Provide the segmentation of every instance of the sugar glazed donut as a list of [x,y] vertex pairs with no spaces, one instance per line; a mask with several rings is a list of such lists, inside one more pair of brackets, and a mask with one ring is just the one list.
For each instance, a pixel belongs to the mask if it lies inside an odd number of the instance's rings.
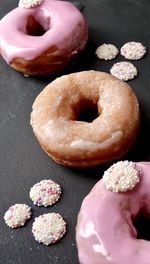
[[[75,73],[58,78],[48,85],[37,97],[33,105],[33,110],[31,114],[31,124],[34,132],[39,142],[48,155],[53,158],[56,162],[69,166],[78,167],[86,167],[93,166],[120,158],[125,153],[129,150],[135,139],[139,126],[139,106],[135,95],[131,88],[124,82],[106,73],[95,71],[85,71],[83,72]],[[90,110],[95,107],[98,112],[98,116],[91,122],[79,121],[79,114],[86,109]]]
[[139,264],[150,264],[150,257],[149,253],[150,249],[150,241],[139,239],[137,239],[137,231],[133,225],[133,221],[140,213],[145,212],[146,214],[150,214],[150,162],[133,163],[126,161],[124,162],[119,162],[110,167],[104,174],[104,178],[98,182],[84,200],[82,204],[78,218],[76,233],[76,238],[80,263],[85,264],[127,264],[125,263],[132,264],[134,263]]
[[19,6],[6,15],[0,22],[0,53],[7,63],[15,69],[27,75],[45,75],[56,71],[62,68],[83,50],[87,41],[88,33],[87,24],[83,16],[77,8],[72,4],[65,1],[43,0],[20,0]]

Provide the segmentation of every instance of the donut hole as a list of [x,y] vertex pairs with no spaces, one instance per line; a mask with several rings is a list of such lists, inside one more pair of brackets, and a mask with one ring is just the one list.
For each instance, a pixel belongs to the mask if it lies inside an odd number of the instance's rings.
[[44,35],[46,31],[42,26],[33,16],[29,16],[27,21],[26,30],[28,35],[33,36],[40,36]]
[[137,239],[141,239],[145,240],[150,241],[150,218],[148,218],[148,217],[144,215],[141,215],[135,219],[133,223],[135,228],[136,228],[137,232]]
[[80,103],[80,105],[77,105],[75,109],[76,115],[76,117],[77,121],[81,121],[90,123],[94,121],[99,115],[97,105],[97,103],[95,103],[89,100],[82,100]]

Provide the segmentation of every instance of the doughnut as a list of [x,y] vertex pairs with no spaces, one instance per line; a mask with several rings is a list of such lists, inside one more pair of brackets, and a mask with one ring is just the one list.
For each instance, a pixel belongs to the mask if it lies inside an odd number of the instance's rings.
[[76,238],[78,250],[79,261],[83,264],[121,264],[134,264],[132,263],[141,264],[150,264],[150,257],[149,253],[150,249],[150,242],[143,239],[137,239],[137,231],[132,222],[141,214],[144,213],[150,215],[150,162],[141,162],[135,163],[127,161],[123,162],[119,162],[110,167],[104,174],[103,178],[97,183],[83,201],[78,217],[76,232]]
[[37,241],[40,243],[42,243],[45,245],[55,244],[57,242],[65,235],[66,231],[66,223],[62,217],[59,213],[49,213],[41,215],[38,217],[36,217],[32,227],[32,232],[35,239]]
[[[107,73],[95,71],[84,71],[62,76],[52,82],[38,95],[33,104],[31,116],[31,124],[34,133],[42,147],[49,156],[57,162],[66,166],[81,167],[88,167],[93,166],[114,160],[119,158],[129,150],[135,139],[139,128],[139,107],[137,99],[132,89],[125,83]],[[83,112],[89,111],[88,115],[93,111],[97,112],[96,118],[94,115],[93,120],[85,121],[79,118]]]
[[11,206],[10,206],[6,212],[4,216],[5,223],[10,227],[12,228],[16,228],[23,227],[26,223],[31,217],[31,207],[25,204],[15,204]]
[[44,0],[22,0],[17,8],[14,9],[1,19],[0,24],[0,51],[1,55],[10,66],[26,75],[44,75],[52,73],[61,69],[71,60],[77,56],[84,48],[86,44],[88,36],[88,28],[85,19],[79,10],[74,5],[69,2],[64,1]]

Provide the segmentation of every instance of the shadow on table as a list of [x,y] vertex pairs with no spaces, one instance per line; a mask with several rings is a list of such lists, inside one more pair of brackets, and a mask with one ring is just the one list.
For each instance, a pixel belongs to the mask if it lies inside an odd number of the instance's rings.
[[38,80],[46,82],[45,81],[49,83],[58,77],[60,77],[60,76],[72,73],[77,72],[83,71],[91,69],[92,66],[96,58],[95,55],[95,46],[92,41],[89,40],[84,50],[79,54],[77,58],[70,62],[64,69],[57,72],[53,74],[50,74],[46,76],[36,77]]
[[148,115],[147,117],[142,109],[141,110],[141,115],[140,128],[139,133],[135,142],[133,146],[129,152],[125,155],[124,159],[127,159],[133,161],[149,161],[150,157],[150,120],[148,119]]
[[[135,142],[133,146],[126,155],[125,155],[120,159],[118,160],[126,160],[138,162],[139,161],[149,161],[150,159],[150,123],[148,119],[144,113],[145,112],[141,110],[141,121],[139,133]],[[69,169],[74,171],[75,172],[79,175],[83,175],[86,177],[91,177],[96,179],[100,179],[103,175],[104,171],[108,169],[114,162],[118,162],[117,161],[113,161],[105,164],[94,167],[82,169],[83,168],[69,168]]]

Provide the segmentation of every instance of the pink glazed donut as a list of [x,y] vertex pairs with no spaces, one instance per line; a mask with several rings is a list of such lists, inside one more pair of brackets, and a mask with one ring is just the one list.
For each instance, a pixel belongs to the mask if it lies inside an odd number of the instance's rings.
[[8,64],[17,70],[24,73],[26,75],[45,75],[57,71],[62,68],[71,60],[79,54],[84,48],[86,44],[88,36],[88,29],[86,21],[80,11],[72,4],[65,1],[43,0],[20,0],[19,6],[7,14],[0,22],[0,52],[2,56]]
[[150,162],[146,162],[134,163],[126,161],[124,162],[119,162],[110,167],[104,174],[103,179],[99,181],[85,199],[82,204],[78,219],[76,231],[76,238],[80,263],[85,264],[150,264],[150,242],[142,239],[137,239],[137,232],[132,222],[138,215],[144,211],[148,214],[150,214]]

